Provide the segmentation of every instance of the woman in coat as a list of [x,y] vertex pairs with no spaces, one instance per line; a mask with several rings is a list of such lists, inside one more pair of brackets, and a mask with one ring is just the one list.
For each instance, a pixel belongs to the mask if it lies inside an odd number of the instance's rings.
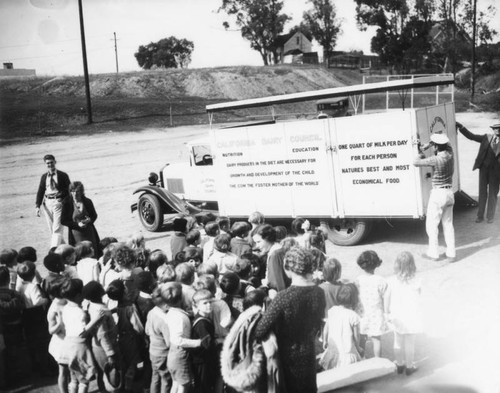
[[285,254],[284,263],[285,271],[292,281],[291,286],[277,293],[257,324],[255,335],[256,340],[264,340],[271,330],[276,335],[279,351],[279,360],[282,368],[284,381],[280,387],[280,391],[290,393],[317,393],[316,373],[315,338],[321,328],[325,305],[325,299],[323,291],[315,285],[312,276],[314,265],[313,255],[310,251],[297,247],[293,247]]
[[71,183],[69,187],[70,197],[65,199],[63,206],[62,213],[61,223],[68,227],[68,243],[73,246],[84,240],[91,241],[94,249],[94,257],[98,259],[101,255],[101,251],[99,247],[100,240],[96,229],[94,223],[97,218],[97,214],[92,201],[85,196],[84,187],[81,182],[76,181]]

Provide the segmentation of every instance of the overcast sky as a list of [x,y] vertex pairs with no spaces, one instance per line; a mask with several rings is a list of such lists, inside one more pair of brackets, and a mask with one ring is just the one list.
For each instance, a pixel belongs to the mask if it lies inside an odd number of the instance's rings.
[[[139,70],[134,55],[140,44],[144,45],[172,35],[193,41],[195,46],[190,68],[210,67],[232,65],[263,65],[258,52],[250,48],[249,42],[243,39],[239,31],[226,31],[221,24],[227,17],[224,12],[216,12],[222,0],[83,0],[89,73],[115,72],[116,68],[113,33],[117,33],[118,61],[120,72]],[[35,69],[38,75],[83,75],[77,0],[0,0],[0,62],[13,62],[15,68]],[[342,21],[343,34],[338,39],[336,50],[362,50],[366,53],[370,53],[370,42],[374,29],[361,33],[355,25],[355,5],[353,0],[335,0],[338,14]],[[286,26],[285,31],[301,21],[303,11],[309,8],[306,0],[285,0],[285,12],[294,19]],[[500,0],[478,0],[480,7],[490,3],[499,3]]]

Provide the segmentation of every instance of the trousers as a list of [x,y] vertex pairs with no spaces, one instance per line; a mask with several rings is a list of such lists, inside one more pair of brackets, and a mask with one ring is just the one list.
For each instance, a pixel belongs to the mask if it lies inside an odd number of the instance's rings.
[[486,209],[486,216],[487,220],[492,220],[494,219],[497,201],[497,197],[500,186],[500,174],[491,166],[485,168],[481,166],[479,173],[479,189],[478,208],[477,217],[482,219]]
[[61,222],[62,206],[62,202],[57,199],[51,199],[45,198],[42,204],[42,209],[51,234],[51,247],[56,247],[64,243],[63,235],[64,233],[64,228]]
[[439,225],[440,221],[442,224],[446,246],[446,256],[450,258],[455,258],[456,254],[455,247],[455,239],[453,223],[454,194],[452,189],[440,188],[431,189],[430,197],[428,203],[426,221],[426,230],[429,240],[428,251],[427,253],[429,257],[435,258],[439,258],[439,244],[438,240],[439,232]]

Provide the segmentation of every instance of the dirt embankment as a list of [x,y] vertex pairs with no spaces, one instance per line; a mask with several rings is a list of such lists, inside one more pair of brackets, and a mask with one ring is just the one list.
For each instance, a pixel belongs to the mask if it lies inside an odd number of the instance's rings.
[[[263,97],[357,84],[362,82],[362,74],[357,70],[326,69],[321,66],[306,65],[300,66],[281,66],[257,67],[246,66],[197,69],[173,69],[114,74],[90,75],[91,105],[93,125],[86,125],[88,118],[83,77],[72,77],[0,78],[0,137],[3,141],[21,137],[36,137],[44,135],[90,133],[102,131],[132,131],[155,127],[164,127],[184,125],[207,124],[208,120],[205,110],[206,105],[217,102]],[[470,109],[468,104],[469,92],[459,89],[455,97],[458,111],[471,110],[494,111],[500,109],[500,92],[484,88],[484,83],[478,80],[478,89],[494,92],[486,95],[478,93],[476,105]],[[314,103],[301,103],[282,109],[287,113],[308,113],[314,110]],[[243,112],[218,115],[218,121],[240,120],[249,114]],[[498,79],[489,77],[485,82],[487,86],[497,83]]]
[[231,67],[196,69],[174,69],[115,74],[90,75],[93,126],[86,126],[87,118],[84,77],[46,77],[23,79],[0,79],[0,127],[2,140],[19,137],[103,131],[138,130],[151,127],[162,127],[208,123],[205,107],[209,103],[291,93],[361,83],[361,76],[358,71],[332,71],[319,66],[284,66],[267,67]]

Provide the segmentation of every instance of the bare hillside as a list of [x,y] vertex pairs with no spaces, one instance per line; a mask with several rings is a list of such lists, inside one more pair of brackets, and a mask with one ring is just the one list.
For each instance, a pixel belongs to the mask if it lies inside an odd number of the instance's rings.
[[[208,120],[205,110],[206,105],[218,102],[262,97],[357,84],[362,82],[362,74],[356,70],[325,69],[321,66],[282,66],[253,67],[247,66],[197,69],[174,69],[115,74],[90,75],[93,125],[87,125],[84,77],[70,77],[0,78],[0,137],[3,141],[18,137],[34,137],[41,135],[89,133],[101,131],[140,130],[153,127],[166,127],[191,124],[206,124]],[[475,110],[496,110],[500,105],[499,101],[500,93],[492,93],[479,98]],[[288,113],[309,113],[315,110],[314,103],[299,103],[283,109]],[[464,89],[455,96],[458,110],[468,110],[468,92]],[[247,113],[227,113],[219,115],[217,121],[246,120]],[[497,75],[485,85],[499,82]],[[478,88],[482,86],[478,80]]]
[[[287,66],[278,66],[274,67],[236,67],[193,69],[172,69],[153,71],[145,71],[130,73],[92,75],[90,85],[92,97],[140,97],[175,98],[194,97],[208,99],[228,99],[232,100],[259,97],[342,86],[348,82],[355,83],[361,80],[359,73],[355,71],[339,73],[339,78],[335,73],[322,67],[312,66],[293,67]],[[30,80],[14,79],[0,80],[0,87],[5,91],[26,93],[31,92],[48,96],[81,96],[85,94],[83,77],[56,77],[51,79],[43,78],[35,78]]]
[[[139,130],[151,127],[163,127],[187,124],[202,124],[208,121],[204,108],[209,103],[291,93],[360,83],[361,77],[358,71],[332,71],[319,66],[275,66],[271,67],[231,67],[196,69],[174,69],[115,74],[90,75],[90,86],[92,101],[93,126],[85,125],[87,120],[84,81],[83,77],[68,77],[16,79],[0,79],[0,127],[2,139],[37,135],[118,130]],[[311,108],[300,109],[307,111]]]

